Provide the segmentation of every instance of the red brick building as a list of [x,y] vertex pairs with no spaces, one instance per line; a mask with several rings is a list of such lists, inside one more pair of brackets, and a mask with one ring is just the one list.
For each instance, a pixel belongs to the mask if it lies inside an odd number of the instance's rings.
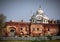
[[6,22],[6,32],[7,36],[39,36],[52,35],[52,36],[57,34],[59,30],[58,29],[58,25],[56,21],[54,20],[48,20],[50,19],[46,16],[41,8],[41,7],[37,10],[36,14],[35,14],[31,17],[30,22],[25,22],[22,20],[21,22],[17,22],[13,21]]
[[6,22],[6,31],[8,36],[38,36],[51,35],[56,35],[58,32],[58,24],[54,23],[56,24],[51,23],[49,24],[37,23],[33,23],[21,22]]

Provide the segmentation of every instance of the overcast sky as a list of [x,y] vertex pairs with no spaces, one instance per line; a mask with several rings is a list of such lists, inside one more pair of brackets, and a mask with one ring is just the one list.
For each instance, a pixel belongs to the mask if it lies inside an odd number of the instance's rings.
[[5,0],[0,0],[0,13],[2,13],[7,16],[7,21],[12,20],[21,21],[19,20],[29,21],[30,18],[33,14],[34,12],[35,14],[38,9],[40,5],[41,6],[46,15],[51,19],[60,19],[60,0],[7,0],[3,1]]

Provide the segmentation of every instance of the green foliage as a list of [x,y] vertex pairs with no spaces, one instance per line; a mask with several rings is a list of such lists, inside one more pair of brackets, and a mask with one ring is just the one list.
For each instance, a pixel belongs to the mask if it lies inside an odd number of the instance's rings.
[[6,16],[4,14],[0,14],[0,28],[3,28],[5,25]]
[[[25,41],[13,40],[4,40],[0,41],[1,42],[35,42],[33,41]],[[43,41],[34,41],[37,42],[60,42],[60,40],[50,40],[46,41],[42,40]]]
[[3,31],[4,33],[5,24],[6,16],[4,14],[0,14],[0,36],[3,36],[4,35]]
[[47,36],[49,40],[52,40],[52,36],[48,36],[50,35]]

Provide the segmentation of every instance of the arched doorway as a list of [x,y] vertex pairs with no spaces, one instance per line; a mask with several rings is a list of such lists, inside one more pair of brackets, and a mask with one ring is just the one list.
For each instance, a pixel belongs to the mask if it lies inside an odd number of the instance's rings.
[[8,28],[10,29],[9,35],[10,37],[14,37],[16,32],[16,29],[13,27]]

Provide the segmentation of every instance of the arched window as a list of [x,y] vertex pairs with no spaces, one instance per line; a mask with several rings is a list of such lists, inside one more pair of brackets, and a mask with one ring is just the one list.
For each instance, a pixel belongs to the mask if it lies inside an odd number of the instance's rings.
[[49,27],[48,30],[49,32]]
[[19,27],[19,30],[23,30],[24,27]]
[[39,28],[37,28],[37,31],[39,31]]
[[23,30],[21,27],[20,30]]
[[33,28],[33,31],[35,31],[35,28]]

